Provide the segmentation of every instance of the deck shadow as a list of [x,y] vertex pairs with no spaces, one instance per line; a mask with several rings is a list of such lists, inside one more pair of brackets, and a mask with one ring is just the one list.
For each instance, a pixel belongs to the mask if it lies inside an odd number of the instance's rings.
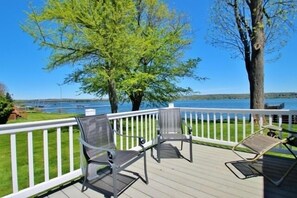
[[[259,160],[255,163],[248,162],[243,160],[226,162],[225,165],[237,178],[242,179],[246,179],[254,177],[262,176],[263,173],[270,178],[274,180],[279,180],[289,167],[294,163],[295,159],[265,155]],[[283,197],[292,197],[292,198],[297,196],[297,185],[296,180],[297,170],[297,166],[295,166],[279,186],[277,186],[264,176],[264,197],[274,198]]]
[[254,170],[251,166],[252,163],[248,162],[244,160],[237,160],[239,161],[234,161],[226,162],[225,164],[226,166],[237,178],[242,179],[247,179],[252,177],[256,177],[261,175],[260,173]]
[[[163,159],[177,159],[181,158],[185,159],[189,161],[189,159],[188,159],[183,156],[178,148],[169,143],[162,143],[160,146],[160,158]],[[154,160],[158,161],[156,157],[155,157],[153,153],[155,150],[155,154],[157,152],[157,148],[155,145],[152,149],[151,147],[151,156]]]
[[[101,178],[96,180],[96,179],[91,182],[90,181],[87,185],[87,187],[99,193],[102,193],[105,197],[109,197],[113,196],[113,181],[112,174],[107,174],[107,175]],[[140,178],[139,174],[131,171],[127,171],[125,170],[118,174],[117,175],[117,190],[119,196],[121,194],[127,189]]]
[[[87,189],[86,190],[90,189],[96,192],[100,193],[104,195],[104,197],[113,197],[113,181],[112,174],[107,174],[104,176],[99,177],[101,178],[95,179],[94,179],[90,182],[86,184]],[[117,175],[117,188],[118,196],[124,192],[126,190],[134,183],[139,179],[144,180],[138,173],[132,171],[126,170],[124,170],[118,174]],[[70,182],[66,184],[58,186],[57,188],[51,190],[40,194],[34,197],[43,198],[47,197],[56,192],[61,191],[77,183],[83,184],[83,177],[79,178],[81,179],[77,179]]]

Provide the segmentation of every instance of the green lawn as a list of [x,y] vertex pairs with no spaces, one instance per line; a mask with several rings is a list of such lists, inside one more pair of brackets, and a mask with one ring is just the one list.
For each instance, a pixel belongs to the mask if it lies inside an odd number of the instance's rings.
[[[11,171],[10,148],[10,135],[0,135],[0,173],[1,177],[0,190],[0,198],[4,195],[12,193]],[[29,184],[28,167],[28,154],[27,133],[19,133],[16,135],[17,147],[17,157],[19,181],[19,189],[27,188]],[[43,131],[39,130],[33,132],[34,152],[34,170],[35,184],[42,182],[44,180],[43,143]],[[49,129],[48,132],[49,160],[50,178],[57,176],[57,168],[56,133],[56,129]],[[12,121],[8,123],[32,122],[31,121],[47,120],[74,117],[76,114],[59,114],[43,113],[38,112],[34,113],[28,113],[27,118],[23,118]],[[68,127],[61,128],[62,150],[62,160],[63,168],[62,166],[63,173],[69,172],[69,138]],[[78,127],[74,127],[74,156],[75,168],[79,168],[79,144],[78,140],[79,132],[77,128]]]
[[19,118],[15,120],[9,120],[8,123],[19,123],[23,122],[40,121],[46,120],[59,119],[75,117],[78,114],[69,114],[51,113],[33,112],[29,112],[31,113],[27,113],[27,117],[23,118]]

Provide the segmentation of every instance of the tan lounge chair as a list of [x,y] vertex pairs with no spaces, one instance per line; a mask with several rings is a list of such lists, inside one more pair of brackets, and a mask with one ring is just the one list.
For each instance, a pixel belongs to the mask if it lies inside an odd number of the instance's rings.
[[[286,130],[276,126],[270,125],[262,126],[261,129],[247,137],[241,141],[232,148],[232,151],[246,162],[250,162],[249,165],[254,170],[258,172],[274,184],[279,186],[294,167],[297,163],[297,157],[293,151],[291,150],[290,145],[297,146],[297,132]],[[259,169],[254,168],[253,163],[257,163],[258,160],[265,154],[280,145],[282,145],[287,148],[290,154],[292,154],[295,160],[285,172],[279,179],[273,179],[267,175],[262,171],[257,170]],[[244,147],[248,149],[251,153],[256,154],[251,158],[244,157],[241,152],[238,152],[237,149],[239,147]],[[286,138],[281,138],[277,135],[281,132],[285,132],[290,134]],[[229,167],[230,162],[226,162],[225,165],[231,170]],[[268,131],[266,135],[265,131]]]

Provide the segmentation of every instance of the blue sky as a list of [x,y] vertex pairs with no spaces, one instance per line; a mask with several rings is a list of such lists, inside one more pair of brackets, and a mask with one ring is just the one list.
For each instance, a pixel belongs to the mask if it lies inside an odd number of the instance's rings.
[[[91,95],[79,94],[79,85],[75,84],[59,86],[63,81],[67,74],[74,69],[70,66],[65,66],[50,72],[43,69],[47,63],[49,52],[40,48],[29,35],[21,30],[20,25],[26,18],[25,12],[28,8],[28,2],[42,2],[42,0],[11,0],[1,2],[0,11],[0,22],[2,26],[0,33],[0,82],[6,85],[8,90],[12,95],[14,99],[28,99],[65,98],[96,98]],[[186,13],[195,32],[194,42],[187,51],[186,57],[191,58],[199,57],[203,60],[198,64],[197,74],[210,79],[199,82],[188,79],[182,80],[179,85],[184,86],[190,86],[193,90],[198,91],[202,94],[241,93],[249,93],[249,86],[243,60],[237,59],[231,59],[230,54],[221,49],[215,48],[207,44],[205,40],[207,27],[208,27],[209,9],[213,0],[205,0],[201,1],[193,0],[170,1],[175,8]],[[286,47],[281,50],[282,56],[278,61],[265,63],[265,92],[297,92],[297,80],[296,76],[297,72],[296,62],[297,34],[293,34]]]

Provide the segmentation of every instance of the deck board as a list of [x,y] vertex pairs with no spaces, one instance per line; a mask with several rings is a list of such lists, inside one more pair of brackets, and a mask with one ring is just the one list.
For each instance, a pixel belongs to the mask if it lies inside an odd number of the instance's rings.
[[[248,198],[253,197],[296,197],[297,193],[297,168],[295,167],[291,174],[283,183],[279,188],[275,186],[261,176],[246,179],[242,180],[237,178],[223,163],[230,161],[241,160],[234,153],[229,150],[201,145],[193,144],[193,156],[194,162],[192,163],[182,158],[171,158],[161,159],[161,163],[157,163],[150,155],[150,151],[147,152],[147,161],[149,182],[148,186],[139,179],[120,195],[120,197],[165,197],[181,197],[185,198],[189,197],[226,197],[230,198],[234,197],[244,197]],[[80,190],[82,184],[78,182],[74,184],[46,196],[51,198],[70,197],[103,197],[105,196],[93,190],[89,189],[82,193]],[[128,168],[139,173],[143,177],[143,160],[140,160]],[[184,144],[184,149],[180,152],[187,158],[188,156],[188,144]],[[176,144],[172,141],[172,145]],[[273,163],[278,163],[274,161]]]

